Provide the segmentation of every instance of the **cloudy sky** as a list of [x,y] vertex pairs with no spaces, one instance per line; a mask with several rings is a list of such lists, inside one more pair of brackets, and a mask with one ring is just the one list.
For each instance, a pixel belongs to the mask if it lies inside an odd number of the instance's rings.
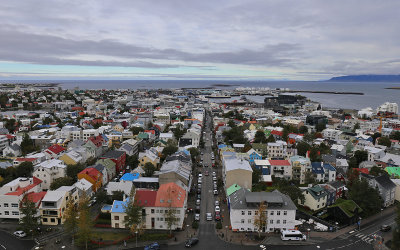
[[219,79],[312,80],[327,79],[333,76],[352,74],[399,74],[400,58],[400,1],[350,0],[327,1],[300,0],[263,0],[259,1],[243,0],[144,0],[140,1],[130,0],[43,0],[39,1],[25,0],[1,0],[0,5],[0,79],[144,79]]

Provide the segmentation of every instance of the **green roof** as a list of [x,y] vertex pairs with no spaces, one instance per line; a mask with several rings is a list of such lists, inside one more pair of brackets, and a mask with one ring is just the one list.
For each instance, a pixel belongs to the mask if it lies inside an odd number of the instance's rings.
[[227,196],[229,196],[233,193],[242,188],[238,185],[236,184],[235,184],[231,185],[231,186],[227,188]]
[[149,134],[147,133],[141,132],[138,134],[138,138],[143,139],[148,139],[149,138]]
[[353,217],[355,212],[355,209],[358,208],[358,213],[362,213],[362,209],[352,200],[345,200],[341,198],[338,198],[335,204],[329,207],[338,207],[349,217]]
[[386,167],[385,170],[390,176],[395,175],[393,176],[398,176],[399,178],[400,174],[400,167]]
[[266,150],[267,148],[267,144],[259,143],[253,143],[252,145],[253,149],[255,149]]

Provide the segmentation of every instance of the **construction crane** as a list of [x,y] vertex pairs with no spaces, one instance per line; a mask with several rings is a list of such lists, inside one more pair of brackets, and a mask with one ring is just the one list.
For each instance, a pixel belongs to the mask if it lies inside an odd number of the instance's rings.
[[382,135],[382,116],[379,116],[380,120],[380,124],[378,128],[380,134]]

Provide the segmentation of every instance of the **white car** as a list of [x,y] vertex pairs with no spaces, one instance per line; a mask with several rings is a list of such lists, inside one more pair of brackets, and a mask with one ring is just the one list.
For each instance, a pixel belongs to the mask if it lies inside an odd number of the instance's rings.
[[202,176],[202,173],[199,173],[198,176],[199,179],[202,178],[203,174]]
[[202,200],[198,199],[196,201],[196,205],[200,205],[201,201]]
[[13,233],[14,235],[20,238],[26,237],[26,233],[22,231],[17,231]]
[[214,170],[212,173],[213,178],[214,177],[216,177],[216,172]]
[[202,183],[202,179],[200,177],[198,180],[198,183],[202,184],[200,183]]
[[213,176],[213,181],[217,181],[217,177]]
[[206,219],[207,221],[211,221],[212,219],[212,214],[210,213],[206,213]]
[[217,199],[215,202],[215,206],[219,206],[219,201]]
[[195,214],[195,221],[199,221],[200,219],[200,214]]
[[215,212],[220,212],[220,207],[219,206],[215,206]]

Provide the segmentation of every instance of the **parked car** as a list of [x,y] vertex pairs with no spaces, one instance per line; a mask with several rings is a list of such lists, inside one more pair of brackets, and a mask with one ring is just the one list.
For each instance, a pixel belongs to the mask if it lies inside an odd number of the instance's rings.
[[200,214],[196,213],[195,216],[195,221],[199,221],[200,219]]
[[147,244],[144,248],[144,250],[160,250],[160,246],[157,242],[153,242],[155,243],[152,243],[148,245]]
[[13,234],[17,237],[21,238],[26,237],[26,233],[23,231],[15,231]]
[[186,247],[191,247],[196,244],[197,244],[199,240],[196,238],[190,238],[190,239],[186,241],[185,246]]
[[196,205],[195,211],[196,213],[200,213],[200,205]]
[[391,230],[391,226],[389,225],[382,225],[380,229],[380,231],[385,232],[387,232]]
[[202,179],[200,177],[198,180],[199,185],[200,184],[202,183]]
[[198,188],[197,191],[198,194],[201,194],[201,188]]
[[214,192],[213,190],[214,195],[218,195],[218,190],[214,189]]
[[200,188],[202,187],[201,183],[198,183],[198,188],[202,189]]
[[216,172],[214,170],[212,173],[213,178],[214,177],[216,177]]
[[212,219],[212,214],[210,213],[206,213],[206,219],[207,221],[211,221]]
[[217,200],[215,200],[215,206],[219,206],[219,201]]
[[197,194],[197,199],[201,199],[201,194]]
[[219,206],[215,206],[215,212],[220,212],[220,207]]
[[213,181],[217,181],[217,177],[214,176],[213,179]]
[[215,220],[217,220],[217,221],[221,219],[221,217],[220,212],[215,212]]
[[202,200],[198,199],[196,201],[196,205],[200,205],[201,201]]
[[200,172],[198,175],[199,180],[201,177],[202,179],[202,174]]
[[209,172],[207,171],[205,171],[205,176],[208,176],[209,174]]

